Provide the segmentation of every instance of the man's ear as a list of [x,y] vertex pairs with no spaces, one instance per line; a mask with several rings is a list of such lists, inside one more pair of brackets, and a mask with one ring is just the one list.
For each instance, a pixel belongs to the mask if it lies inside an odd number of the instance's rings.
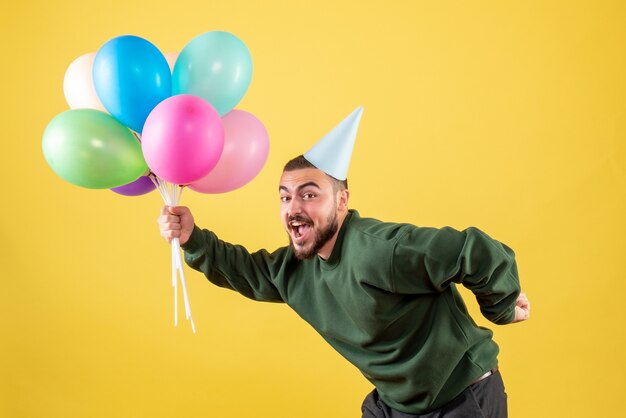
[[345,189],[341,190],[339,190],[338,193],[339,195],[337,200],[338,204],[338,210],[345,211],[347,211],[348,206],[349,194],[349,190]]

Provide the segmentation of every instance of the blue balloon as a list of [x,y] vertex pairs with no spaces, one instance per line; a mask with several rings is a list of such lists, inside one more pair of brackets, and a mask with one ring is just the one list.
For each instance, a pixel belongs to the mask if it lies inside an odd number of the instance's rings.
[[248,48],[238,37],[227,32],[219,31],[211,31],[198,36],[190,41],[183,49],[177,58],[172,77],[173,94],[190,94],[202,98],[211,104],[221,116],[232,110],[245,94],[251,81],[252,75],[252,60]]
[[102,46],[97,53],[93,65],[93,79],[96,92],[100,100],[109,113],[125,125],[137,132],[141,133],[146,119],[153,108],[163,100],[171,96],[171,74],[169,66],[165,58],[158,48],[148,41],[139,37],[127,35],[112,39]]

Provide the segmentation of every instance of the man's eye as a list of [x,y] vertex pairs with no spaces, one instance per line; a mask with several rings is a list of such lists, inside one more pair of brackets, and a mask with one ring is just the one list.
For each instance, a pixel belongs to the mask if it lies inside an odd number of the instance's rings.
[[281,202],[288,202],[290,199],[290,197],[286,196],[281,196],[280,199]]
[[303,196],[304,199],[311,199],[315,197],[315,194],[311,193],[305,193]]

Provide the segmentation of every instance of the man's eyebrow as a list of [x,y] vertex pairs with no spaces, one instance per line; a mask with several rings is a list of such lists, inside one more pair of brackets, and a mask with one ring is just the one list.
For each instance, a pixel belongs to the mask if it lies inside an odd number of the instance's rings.
[[[301,190],[307,187],[311,186],[321,190],[320,186],[315,182],[314,181],[310,181],[302,184],[297,187],[296,190]],[[286,186],[280,185],[279,187],[279,191],[282,191],[289,192],[289,191]]]

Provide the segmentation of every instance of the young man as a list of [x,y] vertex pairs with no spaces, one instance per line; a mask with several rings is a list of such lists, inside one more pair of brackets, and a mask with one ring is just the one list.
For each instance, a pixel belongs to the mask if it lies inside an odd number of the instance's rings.
[[161,234],[168,242],[178,237],[185,252],[185,260],[193,268],[203,272],[213,284],[235,290],[252,299],[287,303],[344,357],[358,368],[376,389],[366,397],[362,407],[363,417],[506,417],[506,393],[497,366],[498,347],[492,339],[492,332],[476,325],[469,315],[454,284],[461,283],[474,293],[485,317],[499,325],[528,319],[530,306],[520,289],[513,251],[473,227],[461,232],[450,228],[420,228],[412,225],[388,223],[360,217],[358,212],[348,209],[349,193],[345,176],[329,174],[330,169],[307,154],[287,162],[279,183],[281,216],[290,244],[271,253],[263,250],[250,254],[245,248],[220,241],[213,233],[196,227],[191,213],[186,207],[164,207],[159,218]]

